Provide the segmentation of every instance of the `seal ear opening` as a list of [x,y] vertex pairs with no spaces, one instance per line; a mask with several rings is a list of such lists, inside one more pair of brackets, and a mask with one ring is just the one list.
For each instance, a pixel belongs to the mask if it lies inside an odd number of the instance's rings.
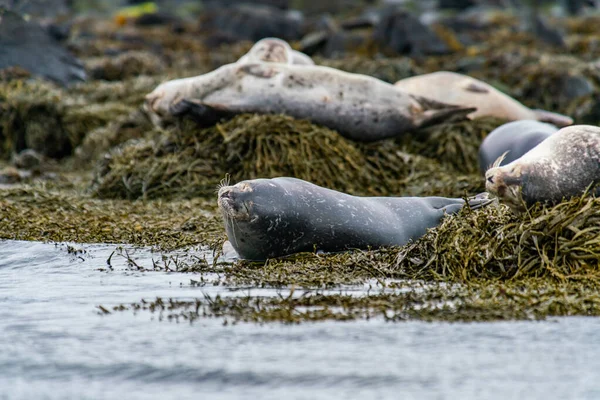
[[539,109],[535,109],[531,111],[533,111],[538,121],[550,123],[560,128],[567,126],[572,125],[574,122],[572,118],[561,114],[547,111]]
[[225,108],[224,106],[212,105],[206,104],[196,100],[188,99],[183,99],[170,106],[170,112],[173,116],[178,117],[190,118],[202,128],[212,126],[224,119],[230,119],[240,113]]

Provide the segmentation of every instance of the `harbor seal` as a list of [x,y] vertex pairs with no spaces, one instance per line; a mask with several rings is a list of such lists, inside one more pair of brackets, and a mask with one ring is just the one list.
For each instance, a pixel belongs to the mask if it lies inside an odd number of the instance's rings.
[[510,121],[519,120],[536,120],[551,123],[559,127],[569,126],[573,123],[572,118],[556,113],[540,110],[532,110],[521,103],[484,82],[468,76],[448,71],[436,72],[407,78],[394,83],[397,88],[411,94],[427,97],[440,102],[459,105],[466,107],[474,107],[478,109],[468,116],[472,119],[489,116],[505,119]]
[[[243,181],[231,186],[221,187],[218,193],[218,206],[223,216],[228,239],[240,258],[252,260],[262,260],[307,251],[339,252],[354,249],[364,249],[388,246],[401,246],[424,235],[428,229],[438,225],[444,215],[458,212],[465,204],[465,200],[439,197],[359,197],[324,188],[296,178],[281,177],[272,179],[259,179]],[[487,204],[491,200],[480,198],[474,198],[468,201],[473,208]]]
[[523,211],[525,207],[540,202],[555,204],[566,198],[583,194],[588,187],[594,186],[600,182],[600,127],[585,125],[576,125],[564,128],[549,137],[518,159],[510,163],[500,167],[495,166],[486,172],[486,188],[488,192],[496,196],[515,211]]
[[307,55],[298,51],[292,49],[290,45],[287,42],[277,38],[265,38],[255,43],[253,47],[243,56],[236,62],[240,64],[245,64],[261,62],[273,62],[286,64],[303,65],[314,65],[314,61]]
[[442,103],[418,96],[407,94],[390,84],[369,76],[349,73],[322,66],[303,66],[275,63],[257,63],[241,64],[236,63],[223,66],[209,73],[195,77],[169,81],[160,85],[146,97],[145,108],[154,123],[160,125],[186,115],[202,126],[209,126],[224,118],[229,118],[239,113],[284,114],[300,119],[306,119],[312,122],[338,131],[342,135],[352,140],[368,142],[400,136],[408,132],[449,120],[462,119],[476,108],[456,106]]
[[481,173],[484,174],[489,167],[505,153],[505,156],[499,165],[500,166],[507,164],[519,158],[558,130],[554,125],[533,120],[522,120],[511,122],[504,124],[490,132],[483,141],[479,148],[479,164]]

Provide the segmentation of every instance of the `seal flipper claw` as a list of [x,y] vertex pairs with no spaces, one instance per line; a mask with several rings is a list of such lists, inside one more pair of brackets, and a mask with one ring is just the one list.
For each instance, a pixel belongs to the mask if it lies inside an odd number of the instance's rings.
[[572,118],[562,114],[552,112],[539,109],[535,109],[531,111],[533,111],[538,121],[550,123],[560,128],[568,126],[573,124],[574,122]]
[[206,104],[196,100],[190,99],[183,99],[170,106],[169,111],[173,116],[180,117],[187,117],[194,121],[202,128],[214,125],[224,119],[231,119],[240,112],[238,112],[229,110],[222,106]]

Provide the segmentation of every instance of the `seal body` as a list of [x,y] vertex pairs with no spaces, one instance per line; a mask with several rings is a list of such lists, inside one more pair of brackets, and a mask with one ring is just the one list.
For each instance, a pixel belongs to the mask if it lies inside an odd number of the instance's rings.
[[491,116],[508,120],[535,120],[552,123],[557,126],[562,127],[573,124],[573,120],[569,117],[556,113],[540,110],[532,110],[521,103],[484,82],[468,76],[448,71],[442,71],[406,78],[395,83],[396,87],[408,93],[426,97],[441,102],[469,107],[474,107],[478,109],[468,116],[473,119],[487,116]]
[[237,63],[244,64],[263,62],[271,62],[287,64],[304,65],[314,65],[313,61],[308,55],[292,49],[290,45],[286,41],[276,38],[265,38],[255,43],[253,47],[243,56],[239,59]]
[[187,114],[203,125],[209,125],[221,118],[241,113],[284,114],[301,119],[307,119],[317,124],[334,129],[344,136],[357,141],[372,141],[399,136],[407,132],[441,122],[464,117],[475,109],[450,105],[407,94],[392,85],[372,77],[348,73],[322,66],[303,66],[275,63],[235,63],[222,66],[214,71],[200,76],[170,81],[160,85],[146,97],[145,107],[155,123],[161,123]]
[[[324,188],[302,180],[285,178],[259,179],[243,181],[235,185],[222,187],[218,194],[218,204],[223,216],[229,241],[242,259],[261,260],[306,251],[320,250],[329,252],[403,245],[425,234],[428,228],[436,227],[444,215],[455,213],[463,207],[465,200],[439,197],[358,197]],[[473,206],[488,200],[473,200]]]
[[499,165],[501,166],[509,163],[519,158],[558,130],[554,125],[533,120],[521,120],[507,123],[495,129],[486,136],[479,148],[479,162],[480,170],[483,174],[496,160],[505,155]]
[[500,167],[493,167],[486,172],[486,189],[516,211],[522,211],[524,207],[539,202],[554,204],[566,198],[583,194],[590,185],[594,186],[600,183],[600,127],[585,125],[575,125],[562,129],[550,136],[520,158],[510,163]]

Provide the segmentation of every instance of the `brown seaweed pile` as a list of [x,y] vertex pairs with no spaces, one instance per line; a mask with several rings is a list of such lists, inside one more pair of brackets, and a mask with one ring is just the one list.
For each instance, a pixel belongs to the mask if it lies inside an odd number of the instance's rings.
[[[440,125],[402,139],[403,145],[393,140],[367,144],[356,143],[329,129],[283,115],[240,115],[208,129],[199,129],[189,122],[166,131],[156,140],[139,140],[127,143],[107,155],[97,176],[93,191],[101,198],[139,198],[208,196],[213,194],[215,186],[227,173],[234,182],[246,179],[281,176],[291,176],[310,181],[318,185],[354,194],[367,195],[428,195],[463,196],[468,188],[471,192],[483,190],[482,183],[473,166],[477,165],[477,150],[482,138],[498,124],[497,120],[485,119]],[[451,171],[470,175],[462,177],[453,175]],[[456,181],[467,181],[466,186]]]

